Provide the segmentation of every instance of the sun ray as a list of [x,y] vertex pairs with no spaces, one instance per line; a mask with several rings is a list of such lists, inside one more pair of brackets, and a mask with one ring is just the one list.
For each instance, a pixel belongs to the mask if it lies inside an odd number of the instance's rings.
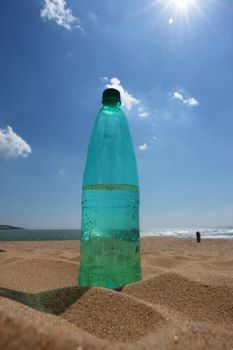
[[[185,22],[185,26],[189,28],[191,27],[192,15],[197,14],[212,28],[212,30],[216,31],[216,29],[211,22],[206,14],[203,9],[207,9],[208,5],[210,6],[213,5],[222,5],[222,2],[219,0],[173,0],[172,3],[173,11],[175,11],[175,15],[178,20],[179,17],[179,22]],[[163,1],[167,2],[169,1],[165,0]]]
[[[154,12],[154,19],[152,27],[158,23],[165,15],[165,20],[171,28],[171,33],[177,30],[174,29],[179,27],[184,30],[191,30],[191,26],[194,20],[197,15],[201,18],[216,32],[217,30],[211,22],[206,14],[208,6],[219,5],[219,6],[224,4],[220,0],[152,0],[147,2],[145,6],[142,7],[135,12],[127,16],[126,20],[130,17],[142,16],[146,12]],[[150,28],[151,29],[147,28],[146,32],[150,32],[154,29]]]
[[[217,31],[215,26],[214,26],[205,14],[204,12],[199,5],[197,1],[198,0],[191,0],[192,2],[192,4],[195,9],[203,19],[211,28],[214,32],[218,33],[218,31]],[[208,1],[210,4],[221,5],[223,4],[219,1],[221,0],[209,0]]]

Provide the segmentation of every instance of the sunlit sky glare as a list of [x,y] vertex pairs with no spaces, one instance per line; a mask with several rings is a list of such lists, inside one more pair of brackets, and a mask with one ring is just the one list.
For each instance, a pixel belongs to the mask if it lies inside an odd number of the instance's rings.
[[232,19],[233,2],[226,0],[152,0],[145,1],[72,0],[14,0],[1,2],[0,10],[0,224],[9,224],[32,228],[79,228],[81,215],[81,187],[88,143],[95,117],[101,105],[102,90],[108,86],[113,86],[121,92],[123,107],[127,116],[135,149],[139,173],[141,204],[141,228],[164,227],[233,225],[233,118],[233,23]]

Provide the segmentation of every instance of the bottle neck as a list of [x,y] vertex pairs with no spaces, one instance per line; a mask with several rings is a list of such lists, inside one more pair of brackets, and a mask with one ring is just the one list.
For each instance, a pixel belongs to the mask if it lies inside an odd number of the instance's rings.
[[104,108],[105,107],[111,108],[120,107],[121,103],[120,105],[120,102],[115,99],[109,99],[109,100],[102,102]]
[[120,104],[121,106],[120,102],[113,100],[115,101],[110,101],[103,103],[102,108],[102,109],[108,113],[115,113],[119,111],[120,109]]

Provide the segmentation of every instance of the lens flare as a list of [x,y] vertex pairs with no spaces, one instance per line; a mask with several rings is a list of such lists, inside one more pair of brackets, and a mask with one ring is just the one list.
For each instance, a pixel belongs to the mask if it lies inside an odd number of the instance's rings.
[[[194,20],[200,17],[213,29],[214,29],[212,24],[206,14],[207,9],[208,11],[208,6],[215,5],[221,6],[223,0],[148,0],[147,4],[139,9],[138,11],[131,15],[132,16],[142,15],[144,13],[149,11],[155,13],[154,24],[161,20],[160,18],[166,17],[165,21],[169,26],[173,27],[172,32],[175,35],[177,35],[177,29],[181,30],[181,28],[185,29],[191,29],[191,25]],[[153,12],[153,7],[155,9]],[[174,31],[176,27],[176,32]]]

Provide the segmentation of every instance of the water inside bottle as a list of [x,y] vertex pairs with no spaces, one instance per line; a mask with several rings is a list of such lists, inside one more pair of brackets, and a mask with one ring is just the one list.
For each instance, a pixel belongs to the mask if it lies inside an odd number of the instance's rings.
[[139,226],[139,219],[138,208],[139,202],[137,186],[123,185],[93,185],[84,187],[83,191],[82,206],[83,204],[82,219],[81,254],[81,266],[79,274],[79,286],[97,286],[109,288],[117,288],[129,283],[135,282],[141,279],[140,255]]

